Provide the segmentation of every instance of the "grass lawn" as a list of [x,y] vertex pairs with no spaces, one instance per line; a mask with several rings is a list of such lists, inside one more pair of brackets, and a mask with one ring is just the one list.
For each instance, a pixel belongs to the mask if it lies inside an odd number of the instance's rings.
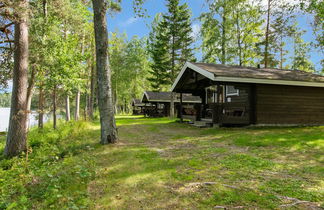
[[[32,130],[29,136],[30,153],[27,162],[24,155],[10,160],[0,157],[0,208],[17,209],[27,208],[48,209],[60,209],[65,208],[76,209],[192,209],[234,208],[267,209],[290,208],[297,209],[320,209],[324,207],[324,127],[278,128],[237,128],[201,129],[185,124],[181,124],[167,118],[157,118],[153,119],[119,116],[117,122],[120,141],[115,145],[99,145],[99,123],[84,122],[61,124],[57,132],[47,127],[44,131]],[[0,152],[4,151],[4,136],[0,137]]]

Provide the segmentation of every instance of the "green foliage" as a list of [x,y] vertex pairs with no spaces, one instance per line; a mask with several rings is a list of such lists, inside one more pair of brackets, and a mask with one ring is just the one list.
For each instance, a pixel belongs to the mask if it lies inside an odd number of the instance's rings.
[[10,107],[11,103],[11,93],[0,93],[0,107]]
[[316,38],[317,39],[313,41],[313,44],[321,50],[323,50],[324,46],[324,1],[320,0],[302,0],[300,3],[301,9],[312,15],[313,15],[312,28],[313,26],[313,32]]
[[[27,163],[24,155],[10,159],[0,158],[0,209],[73,209],[82,208],[121,209],[125,207],[139,209],[144,206],[148,208],[197,209],[210,209],[216,206],[223,206],[230,209],[240,206],[241,208],[276,209],[295,202],[285,198],[285,196],[310,202],[297,204],[296,208],[307,208],[323,206],[323,176],[322,155],[324,147],[324,127],[256,128],[218,128],[198,129],[186,124],[175,123],[171,118],[138,118],[138,116],[117,116],[116,118],[122,144],[102,146],[97,143],[100,133],[99,123],[79,122],[60,124],[58,130],[54,131],[47,125],[43,131],[35,129],[29,133],[29,157]],[[5,137],[0,135],[0,150],[3,149]]]
[[128,41],[125,34],[120,34],[117,32],[112,32],[109,42],[109,50],[110,64],[112,71],[112,84],[114,93],[115,103],[118,112],[129,112],[130,108],[129,105],[132,98],[138,98],[142,97],[143,91],[147,89],[149,85],[146,79],[150,68],[148,61],[148,56],[146,44],[147,42],[145,38],[140,39],[136,36],[133,37]]
[[193,53],[192,45],[194,41],[192,36],[191,19],[191,12],[186,3],[180,5],[179,0],[168,0],[167,5],[168,11],[162,15],[162,19],[158,14],[155,18],[152,25],[152,30],[149,39],[149,50],[152,61],[151,67],[152,67],[151,75],[149,79],[151,81],[153,90],[161,91],[166,85],[172,85],[179,72],[186,61],[194,61],[195,59]]
[[170,55],[169,60],[169,83],[172,85],[176,77],[180,71],[183,65],[187,61],[194,61],[195,59],[193,52],[192,45],[194,41],[193,37],[191,35],[192,31],[191,24],[191,12],[186,3],[180,4],[180,0],[167,0],[167,4],[168,12],[163,15],[163,20],[161,24],[161,29],[168,33],[166,34],[169,39],[169,43],[165,46],[168,46],[168,51]]
[[310,58],[309,54],[310,50],[310,44],[306,42],[302,39],[302,35],[306,32],[301,30],[297,27],[297,23],[296,22],[292,29],[291,33],[293,38],[293,48],[294,52],[292,58],[292,69],[295,69],[310,72],[314,72],[315,68],[314,64],[309,60]]
[[251,3],[250,1],[244,0],[224,0],[218,1],[208,1],[209,5],[209,11],[201,15],[200,19],[202,22],[202,27],[201,31],[202,37],[202,50],[204,55],[203,60],[207,62],[216,63],[220,62],[224,64],[228,63],[233,65],[235,63],[241,65],[254,66],[260,57],[260,55],[257,50],[257,44],[261,42],[260,38],[262,35],[261,26],[263,22],[261,18],[261,9],[259,5]]
[[[46,208],[85,208],[89,205],[90,201],[87,195],[87,185],[94,177],[94,166],[93,158],[86,153],[97,147],[89,137],[94,135],[89,125],[82,122],[77,123],[71,123],[61,124],[58,130],[54,131],[47,126],[42,131],[35,129],[29,133],[29,148],[28,161],[25,157],[26,154],[21,154],[21,156],[10,159],[4,159],[4,157],[0,157],[0,209],[28,209],[35,208],[39,209]],[[3,150],[4,140],[0,135],[0,150]],[[79,132],[89,130],[81,135]]]
[[169,38],[165,29],[166,27],[166,21],[162,18],[160,13],[156,15],[152,24],[152,28],[149,37],[148,49],[152,61],[151,64],[150,77],[149,75],[148,79],[151,83],[152,89],[156,91],[161,91],[166,89],[166,87],[169,83],[168,79],[169,74],[168,69],[169,71],[169,63],[170,55],[168,50],[169,48]]

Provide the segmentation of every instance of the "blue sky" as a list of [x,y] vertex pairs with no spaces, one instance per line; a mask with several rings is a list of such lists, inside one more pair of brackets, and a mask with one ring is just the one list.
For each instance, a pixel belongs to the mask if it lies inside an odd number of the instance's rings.
[[[149,27],[156,13],[166,12],[165,0],[146,0],[144,7],[147,11],[148,18],[136,18],[133,9],[132,0],[122,0],[122,11],[113,15],[114,16],[108,16],[108,25],[109,31],[117,30],[120,32],[125,32],[129,38],[136,35],[140,37],[148,36],[150,29]],[[181,0],[181,3],[187,2],[189,7],[192,11],[193,28],[195,32],[199,32],[200,23],[197,19],[202,12],[207,11],[207,7],[204,0]],[[299,15],[298,20],[300,27],[306,30],[308,32],[303,37],[305,41],[309,42],[314,39],[310,25],[312,18],[303,15]],[[314,51],[311,54],[311,59],[316,66],[317,71],[321,69],[320,63],[319,63],[324,54]],[[196,56],[199,60],[201,57],[201,52],[196,52]],[[202,42],[198,40],[196,44],[197,46]]]
[[[147,9],[147,15],[151,16],[148,18],[135,18],[132,5],[132,0],[122,0],[122,10],[121,12],[108,17],[108,26],[110,31],[118,30],[120,32],[125,32],[129,38],[135,35],[140,37],[147,36],[150,30],[149,27],[156,13],[162,12],[166,12],[165,0],[146,0],[146,3],[144,4],[144,8]],[[207,11],[207,7],[204,0],[182,0],[181,3],[186,2],[191,10],[192,10],[193,28],[195,32],[198,32],[200,27],[200,23],[197,19],[202,12]],[[308,42],[312,41],[315,38],[312,34],[312,30],[310,26],[311,18],[304,15],[299,15],[298,18],[299,26],[307,31],[303,38]],[[324,54],[315,51],[311,53],[311,59],[316,66],[316,68],[318,71],[321,67],[319,62],[323,55]],[[200,59],[201,57],[201,53],[196,51],[196,56]],[[200,45],[200,41],[198,40],[196,45]]]

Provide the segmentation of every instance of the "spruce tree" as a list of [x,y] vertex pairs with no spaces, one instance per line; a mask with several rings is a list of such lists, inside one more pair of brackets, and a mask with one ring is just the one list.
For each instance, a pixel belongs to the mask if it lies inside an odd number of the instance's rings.
[[[191,46],[194,41],[191,35],[192,31],[190,18],[191,16],[189,9],[186,3],[181,6],[179,0],[168,0],[167,6],[168,12],[163,15],[166,24],[163,28],[168,32],[169,40],[170,40],[169,44],[170,60],[169,64],[170,68],[169,75],[169,80],[171,86],[185,62],[188,61],[195,60],[192,51]],[[172,92],[171,96],[170,109],[170,117],[174,117],[174,100],[175,96]]]
[[170,59],[170,56],[168,51],[169,47],[169,41],[168,32],[162,29],[166,28],[166,21],[161,18],[160,14],[157,14],[153,22],[152,27],[152,31],[150,32],[149,39],[148,50],[150,54],[151,59],[152,59],[150,75],[149,80],[154,91],[161,91],[169,84],[168,79],[168,74],[169,68],[168,64]]
[[[190,21],[191,15],[187,3],[180,5],[179,0],[167,0],[167,5],[168,11],[163,16],[162,20],[158,24],[155,31],[151,37],[151,50],[150,48],[151,56],[153,61],[150,81],[152,82],[152,87],[156,90],[161,90],[160,85],[168,84],[170,86],[172,85],[177,75],[186,61],[193,61],[194,59],[193,51],[191,46],[194,41],[192,36],[191,19]],[[174,94],[171,95],[170,117],[174,117]]]

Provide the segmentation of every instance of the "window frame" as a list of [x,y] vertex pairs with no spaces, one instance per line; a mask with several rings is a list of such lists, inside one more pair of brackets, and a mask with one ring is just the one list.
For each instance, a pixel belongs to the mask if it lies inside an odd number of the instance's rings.
[[[225,85],[225,95],[226,97],[231,96],[239,96],[239,89],[236,89],[234,85]],[[230,93],[228,93],[228,87],[231,86],[236,90],[235,94],[234,92]]]

